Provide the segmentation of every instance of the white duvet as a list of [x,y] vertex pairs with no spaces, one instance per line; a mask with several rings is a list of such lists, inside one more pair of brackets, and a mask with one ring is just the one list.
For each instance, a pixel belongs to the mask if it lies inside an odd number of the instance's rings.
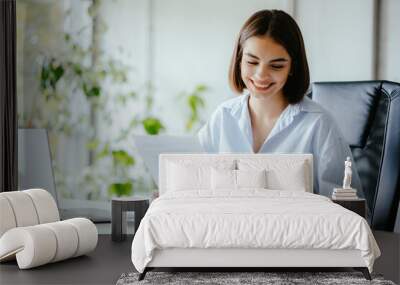
[[183,191],[167,193],[153,201],[145,216],[141,222],[133,241],[132,248],[132,261],[136,269],[141,273],[152,258],[155,249],[176,248],[264,248],[339,249],[359,249],[367,267],[372,272],[374,260],[381,254],[367,222],[358,215],[334,203],[324,196],[298,191],[283,191],[259,189],[243,189],[239,191],[211,193],[194,191]]

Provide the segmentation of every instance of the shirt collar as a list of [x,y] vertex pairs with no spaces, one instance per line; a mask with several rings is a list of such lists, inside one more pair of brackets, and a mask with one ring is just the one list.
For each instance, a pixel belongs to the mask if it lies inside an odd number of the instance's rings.
[[[291,125],[294,120],[296,116],[303,112],[320,112],[320,108],[317,108],[317,106],[312,100],[307,97],[303,98],[299,103],[293,104],[289,104],[284,110],[279,117],[267,139],[264,143],[266,142],[286,128]],[[242,132],[248,139],[252,150],[252,140],[253,142],[252,134],[250,117],[248,107],[248,100],[251,94],[241,95],[240,101],[236,105],[232,107],[231,111],[231,115],[237,120],[239,128]]]
[[300,114],[301,110],[302,110],[300,102],[296,104],[290,104],[283,110],[275,124],[269,135],[267,139],[267,141],[286,128],[293,122],[295,117]]

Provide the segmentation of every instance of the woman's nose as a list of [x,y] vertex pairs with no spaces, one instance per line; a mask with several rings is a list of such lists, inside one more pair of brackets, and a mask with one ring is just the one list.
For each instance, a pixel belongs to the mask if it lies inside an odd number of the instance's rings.
[[268,80],[270,77],[270,75],[267,67],[260,65],[259,65],[256,71],[256,75],[255,73],[256,79],[260,80]]

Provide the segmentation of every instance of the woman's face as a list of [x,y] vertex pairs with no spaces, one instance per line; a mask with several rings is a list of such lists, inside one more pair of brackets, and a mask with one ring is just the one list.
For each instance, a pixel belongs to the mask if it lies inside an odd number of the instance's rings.
[[251,94],[258,97],[263,97],[275,95],[283,96],[283,88],[287,80],[291,66],[291,59],[285,48],[276,42],[271,37],[265,36],[254,36],[246,40],[243,46],[243,54],[241,64],[241,73],[242,79]]

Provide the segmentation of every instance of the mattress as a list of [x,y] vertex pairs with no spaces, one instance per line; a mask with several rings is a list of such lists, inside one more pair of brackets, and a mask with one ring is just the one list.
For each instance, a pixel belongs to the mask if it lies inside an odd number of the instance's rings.
[[132,245],[132,261],[136,269],[141,273],[152,260],[156,250],[177,248],[182,249],[289,249],[321,249],[344,250],[359,250],[366,266],[371,272],[375,258],[380,256],[380,251],[370,229],[368,224],[364,218],[332,202],[329,198],[307,192],[258,189],[242,189],[238,191],[227,191],[212,192],[191,190],[175,192],[169,192],[154,200],[137,230]]

